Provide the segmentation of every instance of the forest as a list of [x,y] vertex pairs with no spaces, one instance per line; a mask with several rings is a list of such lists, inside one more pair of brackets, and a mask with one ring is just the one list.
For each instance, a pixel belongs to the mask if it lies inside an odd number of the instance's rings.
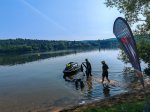
[[64,41],[46,40],[38,40],[24,39],[18,38],[16,39],[12,39],[0,40],[0,52],[1,54],[14,53],[19,53],[36,52],[54,51],[61,50],[78,49],[87,49],[104,48],[116,48],[118,47],[118,43],[116,39],[115,38],[103,40],[93,40],[75,41]]

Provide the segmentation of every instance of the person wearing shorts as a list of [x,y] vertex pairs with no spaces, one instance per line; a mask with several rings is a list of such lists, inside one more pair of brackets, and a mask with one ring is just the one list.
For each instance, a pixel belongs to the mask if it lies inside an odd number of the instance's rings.
[[102,63],[102,84],[104,81],[105,76],[108,82],[110,82],[110,80],[108,78],[108,71],[109,67],[108,66],[105,62],[105,61],[100,62]]

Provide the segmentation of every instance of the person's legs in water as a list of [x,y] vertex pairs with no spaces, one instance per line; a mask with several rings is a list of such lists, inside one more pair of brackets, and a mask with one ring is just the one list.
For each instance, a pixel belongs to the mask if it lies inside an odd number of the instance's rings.
[[89,72],[90,76],[92,76],[91,71],[90,69]]
[[102,76],[102,84],[104,81],[105,75],[103,73]]
[[87,69],[86,73],[87,79],[88,81],[89,75],[89,71]]
[[109,83],[110,81],[108,78],[108,72],[106,72],[106,78]]
[[108,77],[105,78],[108,80],[109,83],[110,81],[108,78]]
[[84,84],[83,81],[80,81],[80,88],[83,89],[84,88]]
[[87,69],[85,72],[87,78]]
[[78,80],[75,80],[75,85],[77,91],[78,89]]

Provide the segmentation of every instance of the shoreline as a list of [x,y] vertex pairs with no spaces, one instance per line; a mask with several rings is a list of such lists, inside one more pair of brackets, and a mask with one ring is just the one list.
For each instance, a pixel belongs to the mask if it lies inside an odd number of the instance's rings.
[[[61,112],[79,112],[81,110],[87,109],[88,107],[89,109],[92,108],[100,107],[98,108],[105,107],[111,107],[113,105],[127,102],[138,101],[143,101],[144,99],[144,93],[143,93],[140,91],[136,92],[128,92],[117,95],[104,99],[98,100],[100,101],[95,101],[91,103],[81,105],[77,105],[72,107],[63,108],[65,109],[58,111]],[[149,93],[150,95],[150,92]]]
[[[132,89],[133,90],[131,90],[128,92],[123,93],[116,95],[103,99],[96,101],[90,103],[77,105],[65,108],[61,110],[57,111],[58,112],[81,112],[81,110],[84,110],[88,108],[89,109],[95,108],[99,108],[108,107],[108,108],[112,106],[117,104],[121,104],[127,102],[133,102],[140,101],[144,101],[145,97],[145,95],[143,91],[142,87],[138,81],[137,83],[130,85]],[[146,79],[148,80],[145,80],[146,96],[148,98],[150,98],[150,90],[147,88],[150,88],[150,79]]]

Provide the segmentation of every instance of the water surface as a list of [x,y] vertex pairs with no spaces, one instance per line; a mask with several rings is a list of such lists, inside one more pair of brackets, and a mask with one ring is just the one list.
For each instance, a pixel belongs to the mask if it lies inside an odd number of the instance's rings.
[[[33,61],[29,61],[31,57],[34,58],[33,54],[28,55],[20,55],[24,58],[11,57],[7,56],[7,57],[1,56],[0,59],[0,111],[5,112],[25,112],[35,110],[41,110],[48,109],[51,111],[57,108],[60,108],[72,105],[90,102],[96,100],[107,97],[127,91],[127,88],[123,84],[129,83],[129,82],[134,80],[134,78],[130,77],[134,74],[130,73],[126,74],[123,71],[128,67],[132,66],[129,64],[125,64],[120,60],[118,60],[118,56],[119,50],[103,50],[99,51],[95,50],[93,51],[79,52],[64,53],[60,57],[60,55],[51,56],[47,52],[45,57],[41,54],[36,54],[36,59],[31,59]],[[64,80],[62,72],[66,64],[71,61],[74,62],[78,62],[80,65],[85,59],[86,57],[91,63],[92,67],[93,75],[90,80],[86,81],[86,77],[83,79],[85,87],[81,89],[80,88],[76,89],[74,82],[69,82]],[[109,67],[109,78],[116,81],[122,85],[110,86],[106,90],[100,82],[102,68],[101,61],[103,60],[105,60]],[[12,58],[15,59],[12,62]],[[11,61],[9,63],[8,59]],[[21,61],[16,61],[18,59]],[[25,59],[25,61],[22,60]]]

